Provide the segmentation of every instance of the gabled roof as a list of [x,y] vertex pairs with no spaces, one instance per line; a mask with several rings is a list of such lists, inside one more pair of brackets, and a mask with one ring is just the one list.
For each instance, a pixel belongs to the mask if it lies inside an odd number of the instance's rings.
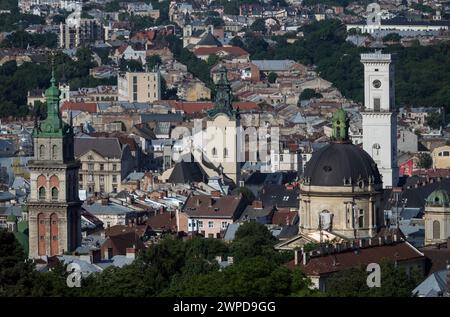
[[92,150],[96,152],[104,157],[111,158],[121,158],[122,154],[122,149],[118,139],[117,138],[113,138],[97,137],[99,138],[91,137],[85,137],[81,138],[75,138],[74,142],[75,154],[76,157],[80,157],[89,151]]
[[427,277],[427,278],[414,289],[412,293],[420,297],[424,296],[425,297],[436,297],[439,293],[444,294],[448,291],[447,282],[448,276],[450,276],[450,269],[444,270],[436,272]]
[[212,33],[208,32],[207,33],[197,44],[197,46],[212,46],[221,47],[222,45],[220,41],[216,39],[216,38]]
[[183,207],[183,211],[191,217],[221,218],[233,218],[240,215],[236,214],[240,212],[239,207],[244,199],[241,195],[237,195],[217,197],[213,197],[210,195],[194,195],[190,196]]
[[168,180],[169,183],[178,184],[188,184],[194,182],[203,182],[206,175],[200,165],[196,162],[186,162],[182,161],[175,164],[172,172]]

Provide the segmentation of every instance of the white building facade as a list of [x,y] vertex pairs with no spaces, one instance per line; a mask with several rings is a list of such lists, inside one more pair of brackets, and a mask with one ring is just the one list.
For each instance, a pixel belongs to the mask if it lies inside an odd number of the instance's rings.
[[361,114],[363,119],[363,149],[370,155],[377,165],[380,172],[383,178],[383,187],[389,187],[396,186],[398,179],[397,152],[397,115],[395,109],[394,70],[390,54],[382,54],[380,50],[374,53],[361,54],[361,61],[364,65],[364,110]]

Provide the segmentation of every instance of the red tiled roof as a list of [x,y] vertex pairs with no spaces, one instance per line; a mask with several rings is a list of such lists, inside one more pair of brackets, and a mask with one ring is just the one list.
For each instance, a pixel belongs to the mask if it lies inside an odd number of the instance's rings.
[[61,111],[79,111],[92,113],[96,113],[98,112],[96,103],[79,102],[75,102],[65,101],[61,107]]
[[258,105],[254,102],[242,101],[244,102],[234,102],[233,104],[233,108],[239,108],[239,110],[255,110],[259,109]]
[[132,37],[132,40],[152,40],[156,37],[156,33],[158,33],[154,30],[149,30],[151,31],[146,31],[140,32],[136,34]]
[[174,213],[170,212],[164,212],[150,217],[147,221],[147,225],[153,229],[154,230],[158,230],[165,229],[170,230],[175,229],[176,225],[176,218]]
[[218,197],[213,197],[210,195],[194,195],[189,197],[185,204],[183,208],[183,212],[187,213],[190,217],[227,218],[231,218],[238,217],[240,212],[242,212],[244,207],[243,198],[241,195],[226,196]]
[[292,222],[297,212],[293,211],[283,211],[277,210],[279,211],[275,211],[272,218],[272,224],[281,225],[287,225],[292,224]]
[[[300,258],[298,268],[299,266],[306,275],[323,275],[368,265],[370,263],[379,263],[381,260],[386,259],[398,262],[421,259],[426,259],[419,251],[409,244],[405,242],[362,248],[357,252],[351,249],[343,252],[330,254],[322,256],[313,257],[309,259],[306,265],[303,265],[302,261]],[[291,268],[295,267],[294,261],[290,261],[286,265]]]
[[249,55],[250,54],[243,49],[239,47],[236,47],[232,46],[230,47],[202,47],[195,49],[193,53],[197,56],[203,56],[208,55],[215,54],[220,51],[224,51],[230,55],[237,56]]

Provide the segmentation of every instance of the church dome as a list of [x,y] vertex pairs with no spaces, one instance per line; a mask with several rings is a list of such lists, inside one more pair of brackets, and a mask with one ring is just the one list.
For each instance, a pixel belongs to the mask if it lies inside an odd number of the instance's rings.
[[450,200],[449,195],[447,191],[442,189],[439,189],[434,191],[427,197],[426,202],[428,206],[447,207],[450,205]]
[[369,184],[381,184],[382,182],[380,174],[375,163],[368,153],[361,148],[351,143],[348,138],[349,120],[345,111],[341,108],[334,113],[332,120],[332,142],[314,153],[306,165],[303,178],[305,184],[313,186],[351,186],[349,185],[365,186]]
[[366,184],[381,184],[381,176],[375,163],[371,157],[361,148],[350,143],[341,143],[333,142],[314,153],[309,161],[306,165],[303,179],[311,186],[342,186],[354,184],[357,185],[361,180]]

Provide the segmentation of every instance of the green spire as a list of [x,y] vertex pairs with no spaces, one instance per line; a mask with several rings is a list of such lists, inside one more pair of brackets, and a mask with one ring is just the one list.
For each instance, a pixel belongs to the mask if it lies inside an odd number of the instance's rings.
[[341,108],[334,113],[332,120],[332,140],[342,142],[348,141],[348,139],[349,119],[348,119],[345,111]]
[[216,83],[216,89],[215,104],[214,108],[208,111],[209,116],[214,116],[220,113],[224,113],[232,117],[236,117],[236,111],[233,110],[232,103],[231,85],[230,84],[227,77],[227,70],[222,64],[218,70],[219,78]]
[[56,85],[56,82],[54,74],[54,70],[52,67],[52,76],[50,81],[51,85],[45,92],[46,103],[47,107],[47,115],[46,119],[38,124],[34,131],[34,137],[61,137],[65,135],[69,130],[68,125],[63,122],[61,116],[59,109],[60,99],[60,91]]

